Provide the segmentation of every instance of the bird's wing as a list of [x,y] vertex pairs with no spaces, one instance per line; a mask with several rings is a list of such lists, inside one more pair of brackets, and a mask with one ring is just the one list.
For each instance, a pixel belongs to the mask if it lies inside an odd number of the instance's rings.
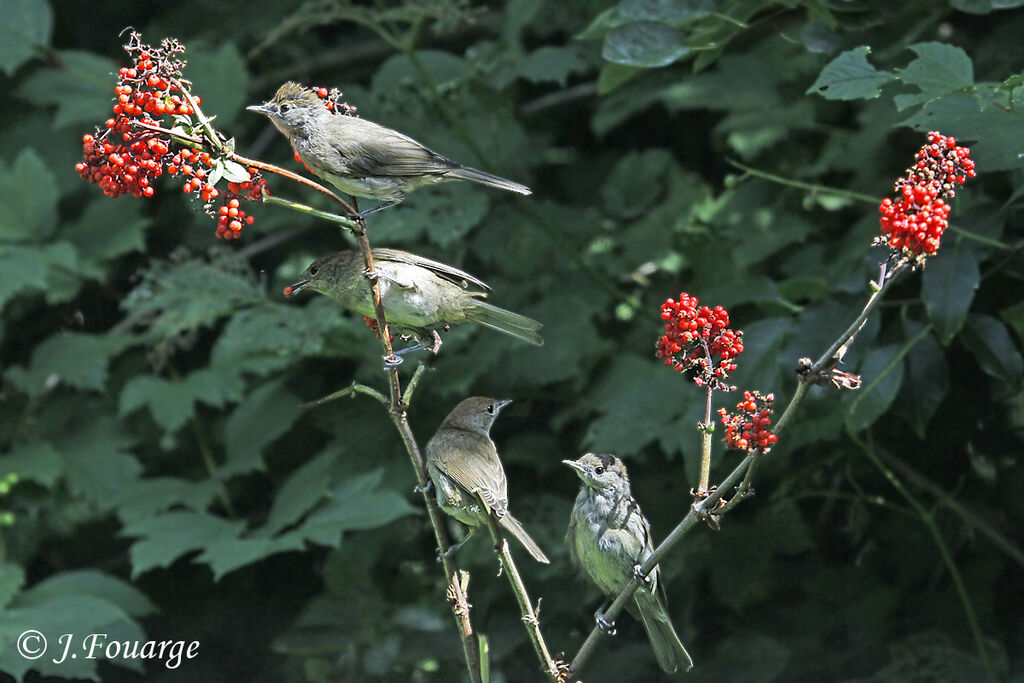
[[358,177],[401,176],[412,176],[442,174],[460,166],[433,151],[410,137],[388,128],[363,119],[354,119],[348,125],[362,127],[361,133],[340,146],[346,147],[342,152],[351,175]]
[[463,488],[472,493],[479,492],[487,504],[499,518],[506,514],[508,506],[507,481],[494,444],[489,438],[470,432],[449,427],[448,442],[445,447],[435,451],[435,463],[440,470]]
[[378,248],[373,250],[375,257],[381,260],[402,263],[427,269],[442,278],[465,289],[471,284],[489,291],[491,289],[488,285],[471,274],[449,265],[410,253],[399,250],[384,248]]

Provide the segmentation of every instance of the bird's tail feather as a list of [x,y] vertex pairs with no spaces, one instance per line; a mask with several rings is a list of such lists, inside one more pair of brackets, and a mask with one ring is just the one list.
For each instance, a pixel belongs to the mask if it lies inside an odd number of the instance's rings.
[[485,185],[508,191],[514,192],[523,195],[531,195],[532,191],[524,185],[475,169],[467,167],[459,167],[447,172],[445,177],[456,179],[473,181]]
[[673,673],[681,667],[687,671],[693,667],[693,661],[677,635],[665,608],[658,597],[642,588],[636,591],[634,598],[644,627],[660,667],[667,673]]
[[495,306],[483,301],[476,301],[471,311],[467,317],[471,320],[490,328],[518,338],[531,344],[539,346],[543,345],[543,340],[539,333],[543,325],[535,320]]
[[512,534],[526,549],[531,554],[535,560],[544,564],[549,564],[549,560],[539,547],[528,534],[518,521],[510,514],[506,514],[498,520],[500,525]]

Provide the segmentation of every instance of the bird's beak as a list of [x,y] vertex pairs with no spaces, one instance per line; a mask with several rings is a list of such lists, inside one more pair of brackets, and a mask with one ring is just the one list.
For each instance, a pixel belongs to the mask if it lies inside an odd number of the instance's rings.
[[496,410],[500,409],[512,403],[514,401],[511,399],[501,399],[495,401],[495,406]]
[[577,461],[567,459],[562,461],[562,463],[577,471],[577,472],[582,474],[583,470],[583,466]]
[[266,103],[261,104],[248,106],[246,109],[266,116],[271,116],[273,112],[272,108]]
[[284,293],[285,296],[291,296],[298,293],[307,287],[311,283],[311,279],[305,279],[300,281],[285,288]]

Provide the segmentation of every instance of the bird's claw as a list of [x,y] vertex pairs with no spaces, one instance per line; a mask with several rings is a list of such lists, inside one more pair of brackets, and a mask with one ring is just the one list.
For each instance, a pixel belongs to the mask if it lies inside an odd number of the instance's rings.
[[641,564],[636,564],[633,568],[633,574],[645,587],[650,588],[653,584],[653,580],[650,574],[645,576],[643,573]]
[[608,636],[615,636],[617,632],[614,621],[608,621],[604,615],[604,610],[599,608],[595,613],[595,621],[599,629]]
[[421,493],[425,494],[430,492],[433,487],[433,481],[428,479],[427,483],[422,486],[418,485],[414,486],[413,491],[415,493]]
[[367,279],[372,281],[378,279],[379,274],[376,270],[368,268],[364,268],[362,271],[362,275]]
[[403,360],[400,354],[394,353],[390,356],[386,355],[382,356],[385,370],[396,367],[402,364]]

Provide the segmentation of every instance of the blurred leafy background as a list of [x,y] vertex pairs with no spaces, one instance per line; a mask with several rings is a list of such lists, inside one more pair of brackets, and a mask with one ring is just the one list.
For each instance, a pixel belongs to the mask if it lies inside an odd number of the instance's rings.
[[[1024,2],[961,0],[951,2],[656,0],[472,3],[455,0],[123,3],[3,0],[0,30],[0,167],[0,475],[18,475],[0,499],[0,669],[8,674],[113,680],[458,681],[463,671],[433,544],[402,446],[377,403],[348,399],[304,412],[299,405],[357,380],[384,387],[378,348],[369,331],[322,296],[286,301],[279,293],[314,257],[344,244],[336,229],[268,206],[238,242],[216,243],[213,224],[168,179],[152,200],[109,199],[76,176],[82,135],[107,118],[126,25],[153,42],[171,34],[189,46],[187,77],[242,153],[291,165],[291,151],[264,119],[243,112],[288,79],[339,88],[363,116],[400,129],[456,160],[531,184],[528,200],[463,184],[431,188],[370,219],[371,240],[460,265],[494,286],[493,302],[542,320],[547,345],[537,350],[483,330],[453,329],[414,401],[409,419],[422,445],[454,403],[470,393],[515,398],[493,430],[508,472],[512,508],[553,559],[551,566],[522,565],[550,645],[571,657],[590,628],[600,597],[571,570],[562,539],[578,482],[559,462],[587,450],[613,451],[628,461],[635,490],[660,540],[688,508],[697,468],[699,394],[652,358],[660,301],[684,291],[729,308],[746,339],[736,384],[789,398],[797,358],[820,354],[860,309],[882,253],[867,248],[877,228],[877,205],[932,128],[972,145],[980,175],[960,193],[941,255],[900,284],[858,338],[845,368],[865,375],[860,392],[814,391],[793,428],[759,471],[757,498],[730,514],[719,533],[699,529],[663,564],[674,622],[698,663],[690,680],[868,681],[1024,679],[1022,398],[1021,199]],[[494,681],[540,680],[512,599],[483,533],[459,553],[458,564],[470,570],[474,627],[490,636]],[[171,671],[158,664],[27,661],[12,646],[26,627],[52,634],[106,632],[115,637],[200,640],[200,658]],[[660,680],[641,628],[623,617],[619,633],[586,670],[586,681]],[[715,446],[718,479],[738,461]],[[279,183],[271,191],[314,203]]]

